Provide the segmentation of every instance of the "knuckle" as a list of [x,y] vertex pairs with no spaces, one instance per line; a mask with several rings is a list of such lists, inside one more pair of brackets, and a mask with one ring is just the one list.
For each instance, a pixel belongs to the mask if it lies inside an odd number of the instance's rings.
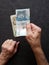
[[16,45],[16,41],[13,41],[12,46],[13,47]]
[[4,48],[5,47],[3,43],[1,47],[2,48]]
[[33,35],[33,39],[37,38],[35,37],[37,36]]
[[13,41],[11,38],[10,41]]
[[42,31],[41,27],[39,27],[38,30],[40,33]]
[[13,50],[10,48],[6,49],[9,50],[7,51],[11,53]]
[[42,28],[41,30],[41,27],[39,29],[41,33]]
[[2,46],[0,47],[3,47],[3,43]]
[[30,32],[28,35],[28,38],[31,38],[32,36],[32,34]]
[[5,40],[8,41],[9,41],[9,39]]

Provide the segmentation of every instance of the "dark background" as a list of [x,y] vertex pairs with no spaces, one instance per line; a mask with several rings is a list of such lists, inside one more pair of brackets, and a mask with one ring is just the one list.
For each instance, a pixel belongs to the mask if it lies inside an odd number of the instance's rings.
[[0,0],[0,46],[1,48],[1,44],[7,39],[10,38],[11,40],[11,38],[18,41],[19,39],[20,43],[19,48],[18,47],[18,52],[11,58],[7,64],[8,65],[36,65],[36,61],[33,53],[29,45],[25,39],[25,37],[15,38],[13,36],[12,29],[11,25],[10,16],[11,15],[15,14],[15,9],[24,8],[30,8],[31,12],[31,14],[30,19],[32,23],[34,23],[42,28],[41,43],[43,50],[48,61],[49,63],[49,0]]

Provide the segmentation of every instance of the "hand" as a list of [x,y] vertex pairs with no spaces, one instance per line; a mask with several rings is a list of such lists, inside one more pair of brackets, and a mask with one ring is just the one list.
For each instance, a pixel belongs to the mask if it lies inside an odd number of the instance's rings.
[[1,55],[4,59],[5,60],[7,60],[13,56],[17,51],[18,45],[20,43],[12,40],[13,39],[9,39],[7,40],[2,44]]
[[36,50],[34,49],[41,47],[40,41],[41,33],[41,28],[32,23],[28,24],[27,23],[26,29],[27,27],[27,34],[26,38],[30,45],[32,49],[32,50]]

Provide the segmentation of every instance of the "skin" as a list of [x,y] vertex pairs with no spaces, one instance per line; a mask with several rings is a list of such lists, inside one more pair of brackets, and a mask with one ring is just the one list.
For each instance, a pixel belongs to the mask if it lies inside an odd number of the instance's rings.
[[17,50],[19,42],[14,41],[11,39],[6,40],[3,44],[2,44],[0,56],[0,65],[5,65],[6,62],[17,52]]
[[26,38],[28,42],[32,49],[32,50],[34,53],[37,63],[37,65],[49,65],[49,63],[47,61],[43,51],[41,47],[41,40],[40,42],[41,36],[41,28],[32,23],[31,24],[27,24],[27,28],[26,26],[27,30],[27,34]]
[[[49,65],[49,63],[47,61],[43,51],[41,47],[41,40],[40,42],[41,34],[41,28],[32,23],[28,24],[27,24],[26,28],[27,30],[27,34],[26,39],[28,42],[31,48],[34,53],[37,63],[37,65]],[[14,41],[11,39],[6,40],[3,44],[2,44],[0,56],[0,65],[5,65],[5,64],[17,51],[18,46],[19,42]]]

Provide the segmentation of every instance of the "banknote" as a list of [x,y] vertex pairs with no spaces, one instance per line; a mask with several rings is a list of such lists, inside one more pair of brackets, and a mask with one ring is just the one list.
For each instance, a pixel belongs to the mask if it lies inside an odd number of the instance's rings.
[[12,15],[10,16],[12,27],[14,37],[16,37],[16,15]]
[[30,23],[30,9],[18,9],[17,8],[16,13],[17,14],[13,15],[10,16],[12,27],[14,37],[25,36],[27,35],[26,26],[26,24]]
[[16,25],[17,31],[16,29],[17,35],[18,36],[26,36],[27,34],[26,28],[26,24],[30,23],[30,9],[29,8],[27,9],[17,9],[16,12]]

